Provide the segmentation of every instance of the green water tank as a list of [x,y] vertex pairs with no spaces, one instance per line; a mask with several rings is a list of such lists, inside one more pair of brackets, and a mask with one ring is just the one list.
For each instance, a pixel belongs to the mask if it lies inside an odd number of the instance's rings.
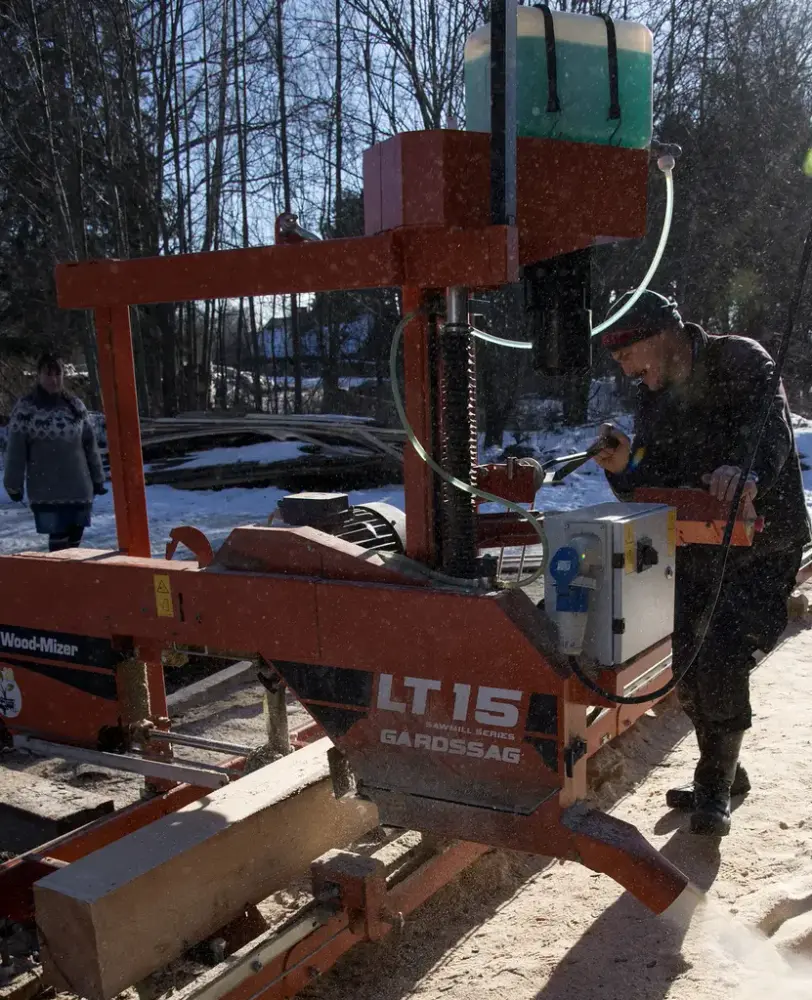
[[[647,148],[652,138],[652,34],[644,24],[620,20],[609,23],[602,17],[550,11],[524,6],[517,9],[517,135],[637,148]],[[468,37],[465,47],[465,70],[466,129],[476,131],[490,132],[490,27],[488,23]],[[555,59],[548,62],[548,50],[554,42]],[[555,74],[549,74],[548,65],[555,65]]]

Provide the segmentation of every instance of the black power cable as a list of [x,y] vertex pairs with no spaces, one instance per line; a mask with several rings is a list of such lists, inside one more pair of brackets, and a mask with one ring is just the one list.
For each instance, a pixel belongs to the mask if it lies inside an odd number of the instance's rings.
[[714,599],[706,610],[699,632],[699,639],[686,665],[658,690],[642,696],[624,696],[615,694],[604,689],[585,673],[574,656],[568,658],[569,665],[580,682],[591,691],[614,704],[627,705],[639,705],[655,701],[671,692],[686,675],[695,662],[709,631],[722,591],[737,514],[748,478],[752,471],[780,382],[782,372],[793,334],[796,315],[801,303],[806,276],[812,257],[812,224],[804,242],[792,296],[789,305],[786,324],[778,349],[773,373],[764,395],[755,442],[747,468],[743,470],[736,488],[721,545],[722,563]]

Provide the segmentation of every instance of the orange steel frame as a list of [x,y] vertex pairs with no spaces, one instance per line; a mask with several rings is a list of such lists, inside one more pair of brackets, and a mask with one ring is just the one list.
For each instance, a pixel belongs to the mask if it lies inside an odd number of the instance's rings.
[[[94,309],[99,351],[100,376],[106,416],[119,551],[132,556],[149,557],[150,549],[129,307],[154,303],[401,286],[403,313],[412,313],[428,305],[432,293],[454,284],[483,289],[518,281],[521,265],[590,246],[597,235],[631,239],[645,234],[648,151],[519,138],[517,152],[518,227],[489,225],[487,214],[489,179],[487,134],[447,130],[400,134],[364,153],[365,237],[128,260],[102,260],[59,264],[56,269],[57,300],[64,309]],[[422,313],[404,330],[404,377],[407,414],[420,440],[430,443],[432,431],[427,321]],[[404,457],[408,555],[431,563],[434,546],[432,473],[409,446]]]
[[[431,662],[438,671],[453,669],[463,643],[472,676],[487,682],[499,662],[509,681],[530,669],[548,673],[534,684],[564,707],[553,732],[528,732],[527,740],[556,742],[561,750],[571,730],[585,737],[582,756],[546,774],[552,798],[538,809],[536,823],[487,820],[480,832],[486,843],[532,851],[542,830],[552,851],[609,873],[659,912],[685,887],[685,877],[665,863],[633,829],[617,823],[606,833],[559,827],[561,809],[585,793],[585,757],[634,721],[645,708],[621,709],[587,692],[563,667],[543,658],[537,620],[525,598],[506,595],[490,600],[436,590],[383,567],[376,567],[305,529],[236,529],[208,568],[151,558],[129,311],[131,306],[159,302],[401,285],[403,312],[417,314],[404,331],[405,410],[420,439],[429,444],[433,436],[428,306],[450,284],[484,289],[518,280],[520,264],[591,245],[596,236],[641,236],[645,225],[646,152],[533,140],[519,141],[519,227],[489,226],[481,208],[487,193],[487,137],[471,133],[426,132],[396,137],[367,153],[364,167],[369,234],[360,238],[122,261],[107,260],[60,264],[55,273],[60,306],[95,311],[119,553],[74,550],[52,556],[28,554],[0,558],[0,600],[4,620],[32,629],[58,628],[77,635],[102,636],[134,644],[148,664],[152,716],[167,715],[159,650],[170,642],[256,650],[268,660],[344,664],[379,676],[383,668],[402,678],[412,673],[416,644],[431,642]],[[21,913],[27,904],[26,879],[85,853],[199,796],[201,790],[180,786],[149,802],[35,852],[15,864]],[[404,456],[408,556],[430,565],[435,562],[434,486],[431,472],[409,446]],[[441,858],[401,892],[404,913],[486,848],[466,844]],[[658,663],[662,667],[639,693],[659,687],[669,675],[667,641],[621,672],[603,671],[599,680],[613,692]],[[480,545],[517,544],[515,519],[480,516]],[[360,937],[383,931],[352,929],[345,910],[345,925],[315,949],[329,961]],[[266,998],[288,997],[300,987],[297,956],[284,956],[282,975],[266,988]],[[448,802],[433,831],[453,838],[466,829],[458,807]],[[172,615],[156,615],[154,588],[156,573],[168,577],[172,593]],[[519,780],[531,791],[544,769],[533,753]],[[607,710],[591,728],[585,719],[588,705]],[[314,698],[307,706],[317,718],[328,702]],[[420,820],[420,813],[405,811],[403,825]],[[392,218],[382,218],[383,206],[398,209]],[[450,622],[467,631],[464,636],[449,630]]]

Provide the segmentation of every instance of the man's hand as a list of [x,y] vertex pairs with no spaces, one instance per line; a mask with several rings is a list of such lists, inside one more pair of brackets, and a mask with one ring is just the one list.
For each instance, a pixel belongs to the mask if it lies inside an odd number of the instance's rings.
[[607,472],[615,474],[622,473],[629,464],[631,453],[631,442],[628,436],[611,424],[604,424],[601,428],[599,438],[592,447],[601,449],[595,453],[594,458],[597,464]]
[[[732,466],[721,466],[711,474],[702,476],[703,482],[708,484],[711,495],[721,501],[732,502],[736,490],[742,474],[741,468]],[[757,495],[758,490],[755,478],[749,478],[744,487],[743,498],[751,504]]]
[[108,491],[107,487],[102,483],[98,483],[93,486],[94,495],[98,496],[102,496],[107,495]]
[[23,491],[17,491],[7,490],[8,495],[12,502],[18,503],[22,502],[23,498]]

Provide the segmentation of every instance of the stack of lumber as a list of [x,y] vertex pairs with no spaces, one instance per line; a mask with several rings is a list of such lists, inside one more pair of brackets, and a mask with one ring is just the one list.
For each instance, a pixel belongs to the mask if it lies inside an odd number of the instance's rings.
[[201,439],[210,440],[244,434],[254,435],[280,441],[292,440],[319,446],[341,445],[387,456],[399,463],[406,436],[402,429],[380,427],[363,418],[305,415],[250,414],[242,416],[229,416],[213,413],[185,414],[170,418],[145,419],[141,421],[142,442],[145,447]]

